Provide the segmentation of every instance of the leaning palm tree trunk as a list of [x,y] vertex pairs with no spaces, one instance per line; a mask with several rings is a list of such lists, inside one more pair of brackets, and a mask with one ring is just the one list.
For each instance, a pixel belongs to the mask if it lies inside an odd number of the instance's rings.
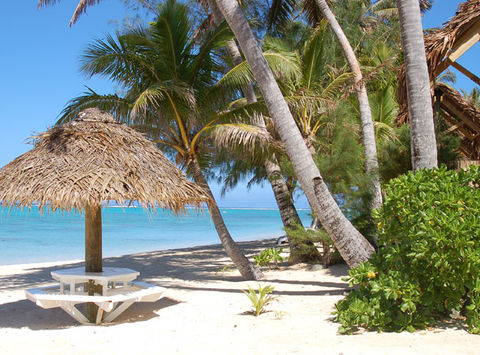
[[315,0],[318,6],[323,14],[327,19],[339,42],[349,65],[353,73],[358,100],[362,130],[363,143],[365,151],[365,160],[366,170],[371,179],[371,191],[372,199],[370,204],[372,209],[379,208],[382,204],[382,198],[380,181],[378,167],[377,149],[375,139],[374,126],[366,88],[358,61],[352,48],[345,34],[325,0]]
[[[292,197],[281,171],[280,167],[276,162],[275,156],[274,158],[265,162],[264,167],[266,171],[267,177],[271,185],[280,213],[283,224],[285,229],[294,230],[303,224],[302,223],[294,205]],[[313,242],[307,239],[293,239],[287,231],[287,237],[289,241],[290,250],[289,263],[312,262],[318,262],[322,261],[322,256]]]
[[209,211],[215,227],[222,244],[226,253],[231,259],[245,280],[257,280],[263,277],[263,275],[260,270],[253,265],[246,257],[232,238],[226,226],[220,211],[207,182],[204,176],[197,160],[193,156],[188,165],[196,183],[209,193],[212,200],[208,205]]
[[374,253],[374,249],[364,237],[360,234],[343,214],[330,193],[307,148],[271,71],[239,5],[236,0],[217,0],[217,3],[235,35],[264,97],[270,114],[274,121],[299,180],[302,186],[322,224],[334,242],[337,248],[348,265],[352,267],[366,260]]
[[405,61],[406,73],[406,80],[408,107],[410,122],[411,150],[413,170],[437,167],[437,153],[430,88],[430,82],[426,60],[423,31],[422,27],[419,3],[418,0],[398,0],[397,4],[399,12],[401,31],[401,35]]
[[[266,160],[263,165],[268,179],[271,185],[280,213],[283,224],[285,228],[292,229],[303,225],[299,217],[292,198],[275,156],[270,157],[272,158]],[[290,263],[319,261],[322,258],[312,241],[306,241],[294,240],[287,234],[290,247],[290,256],[289,261]],[[227,42],[226,49],[234,65],[240,65],[243,61],[239,48],[233,39]],[[222,13],[214,0],[207,1],[217,23],[223,22],[224,18]],[[252,83],[242,88],[243,93],[248,103],[253,103],[257,101]]]

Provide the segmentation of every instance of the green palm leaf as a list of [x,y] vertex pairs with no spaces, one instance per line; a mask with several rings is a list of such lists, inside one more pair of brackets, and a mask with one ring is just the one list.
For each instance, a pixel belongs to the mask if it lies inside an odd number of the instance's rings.
[[132,108],[132,103],[127,99],[120,97],[117,95],[103,95],[99,94],[87,87],[88,91],[81,96],[75,98],[69,101],[66,106],[61,112],[57,121],[57,125],[71,120],[77,117],[79,112],[87,108],[97,107],[105,111],[109,111],[117,118],[122,120],[127,119]]

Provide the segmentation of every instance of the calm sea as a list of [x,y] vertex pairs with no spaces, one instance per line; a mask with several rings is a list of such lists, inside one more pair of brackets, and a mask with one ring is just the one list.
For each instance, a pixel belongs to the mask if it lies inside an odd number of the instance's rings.
[[[110,208],[102,211],[103,233],[103,255],[107,257],[149,251],[220,243],[207,210],[202,215],[192,210],[186,216],[177,217],[168,212],[159,211],[155,214],[139,208]],[[74,213],[50,213],[40,214],[35,206],[31,211],[14,209],[0,213],[0,265],[80,259],[84,258],[84,217]],[[283,235],[282,224],[278,210],[256,209],[222,209],[224,219],[233,238],[237,241],[243,241],[276,237]],[[306,226],[310,224],[309,211],[302,210],[298,213]]]

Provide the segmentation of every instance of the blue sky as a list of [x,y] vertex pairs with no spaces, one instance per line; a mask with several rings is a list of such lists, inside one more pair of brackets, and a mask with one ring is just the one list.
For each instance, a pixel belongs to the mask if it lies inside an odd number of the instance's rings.
[[[0,1],[0,27],[2,35],[0,58],[0,101],[0,167],[29,150],[31,146],[25,143],[25,139],[48,128],[54,124],[58,115],[68,100],[81,94],[87,85],[100,92],[110,92],[114,90],[108,82],[97,79],[89,79],[78,72],[78,58],[85,45],[95,38],[101,38],[104,34],[116,30],[115,21],[123,19],[128,13],[121,0],[106,0],[88,10],[72,28],[67,26],[78,0],[64,0],[54,6],[37,10],[37,0]],[[272,208],[276,206],[270,186],[263,187],[256,187],[248,191],[245,186],[240,186],[219,201],[221,206],[230,207],[257,207]],[[453,16],[460,1],[454,0],[436,0],[434,7],[424,18],[424,28],[439,26]],[[478,54],[478,49],[466,54],[459,62],[474,72]],[[474,86],[459,73],[457,86],[469,90]],[[307,207],[305,199],[301,198],[297,205],[301,208]],[[217,196],[219,188],[212,184]]]

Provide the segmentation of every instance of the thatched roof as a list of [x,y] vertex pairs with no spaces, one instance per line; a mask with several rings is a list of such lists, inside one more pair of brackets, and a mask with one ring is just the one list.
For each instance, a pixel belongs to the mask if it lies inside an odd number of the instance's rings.
[[[431,82],[452,63],[448,58],[455,50],[460,50],[460,53],[469,48],[470,43],[465,42],[470,38],[480,29],[480,0],[468,0],[460,5],[455,16],[445,23],[441,28],[426,36],[425,37],[425,49]],[[400,124],[408,122],[408,116],[406,91],[405,68],[403,65],[400,70],[398,78],[400,111],[396,121]],[[460,46],[465,46],[465,48],[460,48]]]
[[156,146],[141,134],[131,128],[116,122],[111,115],[94,108],[85,110],[74,120],[61,126],[56,126],[41,134],[32,138],[35,145],[33,149],[12,161],[0,170],[0,202],[5,206],[22,206],[29,207],[38,202],[40,208],[48,207],[54,210],[60,209],[81,211],[87,205],[93,206],[112,201],[122,205],[127,205],[135,199],[145,207],[153,208],[157,207],[170,209],[176,212],[184,210],[186,203],[198,207],[209,199],[208,194],[198,186],[186,178],[184,174],[171,163]]
[[445,84],[440,83],[435,86],[435,101],[439,100],[435,104],[440,110],[441,115],[445,120],[449,127],[449,131],[454,132],[461,138],[461,143],[460,148],[463,154],[469,158],[475,160],[480,160],[480,109],[469,103],[459,92]]

